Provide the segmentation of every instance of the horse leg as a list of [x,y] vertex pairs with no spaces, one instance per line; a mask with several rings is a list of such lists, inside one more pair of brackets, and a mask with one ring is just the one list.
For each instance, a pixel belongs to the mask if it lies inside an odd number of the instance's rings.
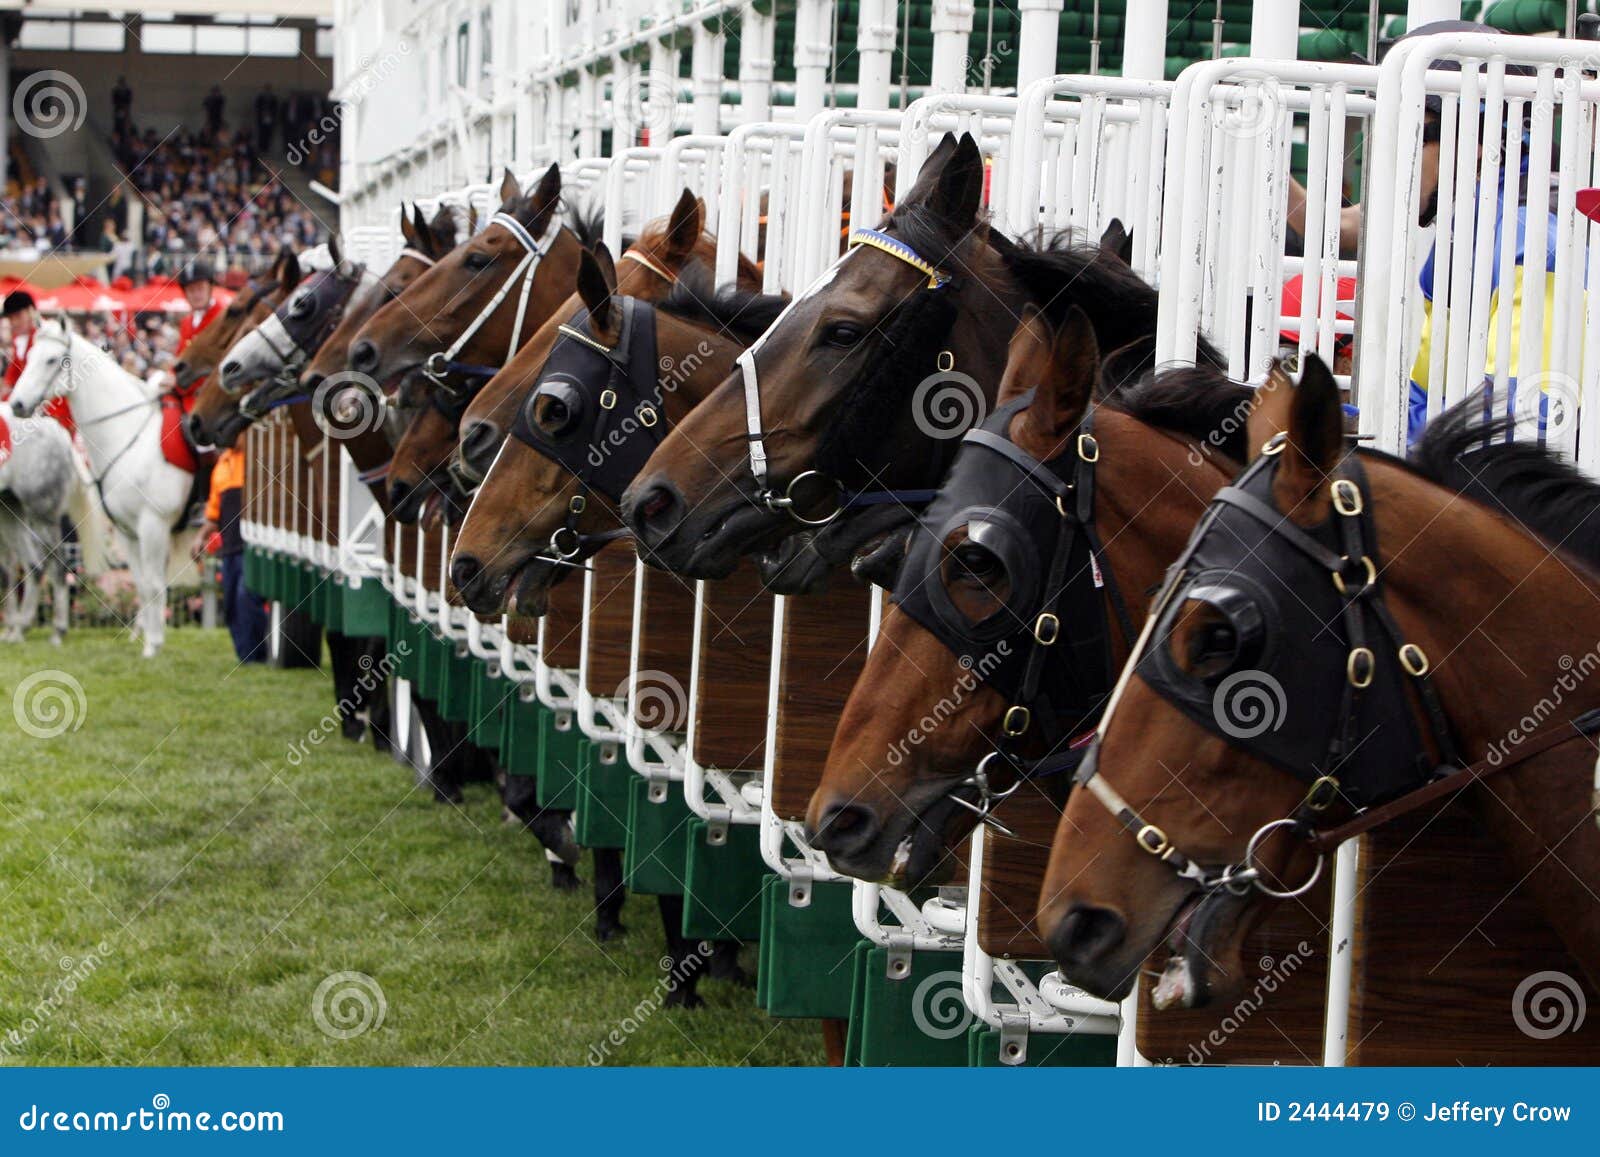
[[52,559],[51,566],[52,573],[53,627],[51,639],[53,645],[59,646],[63,644],[70,625],[71,605],[71,589],[69,583],[69,572],[64,552],[58,550]]
[[498,778],[502,784],[502,799],[509,818],[519,823],[539,841],[551,866],[553,887],[559,891],[575,890],[581,882],[574,867],[581,853],[573,838],[570,809],[543,808],[537,802],[535,777],[506,775],[502,770]]
[[359,715],[359,685],[358,649],[354,641],[341,633],[329,630],[326,634],[336,698],[336,708],[341,726],[341,733],[345,739],[358,742],[364,733],[364,725]]
[[23,641],[22,618],[20,608],[19,586],[16,580],[17,571],[14,564],[8,561],[3,570],[5,584],[4,601],[5,627],[3,634],[0,634],[0,641],[11,643],[19,643]]
[[710,953],[708,943],[688,940],[681,933],[684,904],[683,896],[660,895],[657,899],[667,946],[667,956],[671,962],[670,976],[673,980],[662,1006],[694,1009],[704,1006],[704,999],[698,995],[697,986],[706,969]]
[[20,605],[18,625],[18,639],[23,642],[27,632],[37,621],[38,612],[46,563],[42,560],[25,568],[22,575]]
[[143,657],[150,658],[157,654],[164,643],[165,623],[166,568],[170,551],[170,531],[162,516],[153,510],[147,508],[139,515],[138,538],[135,548],[140,560],[139,586],[140,616],[144,631]]
[[623,881],[622,849],[598,848],[593,851],[595,879],[594,889],[596,924],[596,940],[603,943],[624,933],[626,929],[619,918],[627,895]]

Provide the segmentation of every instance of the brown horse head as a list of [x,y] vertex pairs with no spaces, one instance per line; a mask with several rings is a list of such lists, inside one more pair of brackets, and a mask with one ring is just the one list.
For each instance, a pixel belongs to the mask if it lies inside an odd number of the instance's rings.
[[[1012,472],[985,445],[964,445],[949,481],[961,494],[936,501],[912,533],[927,540],[909,553],[862,673],[845,708],[807,818],[810,838],[837,870],[865,879],[911,885],[938,878],[950,865],[949,854],[975,826],[977,768],[996,792],[1016,786],[1017,775],[1002,749],[1028,761],[1061,758],[1057,772],[1022,784],[1005,808],[1059,808],[1072,741],[1090,727],[1127,646],[1114,595],[1136,616],[1140,592],[1154,583],[1179,550],[1209,495],[1227,479],[1227,468],[1194,449],[1193,438],[1146,424],[1132,395],[1096,407],[1091,428],[1099,458],[1086,463],[1079,441],[1103,368],[1088,317],[1074,308],[1057,327],[1030,306],[1012,339],[998,406],[1015,409],[998,432],[1069,487],[1089,486],[1079,473],[1092,470],[1092,524],[1104,551],[1068,557],[1059,590],[1046,589],[1056,543],[1007,543],[991,533],[1035,504],[1051,531],[1061,525],[1050,496]],[[1037,650],[1044,664],[1032,698],[1021,691],[1019,673]],[[1019,736],[1004,738],[1006,716],[1013,704],[1030,712]],[[1057,625],[1049,646],[1037,642],[1035,626],[1048,613]]]
[[186,422],[190,440],[197,446],[231,446],[245,424],[238,419],[238,397],[225,391],[217,367],[228,350],[242,337],[264,321],[300,282],[301,272],[298,259],[292,251],[282,251],[266,277],[246,285],[227,306],[222,315],[199,332],[184,350],[181,359],[173,368],[181,386],[186,377],[190,382],[205,377]]
[[[760,443],[751,439],[745,373],[736,373],[664,441],[624,500],[624,514],[642,547],[662,566],[701,578],[728,575],[741,555],[756,552],[804,527],[775,502],[803,474],[824,503],[835,500],[834,488],[880,490],[935,485],[955,443],[933,432],[920,409],[931,387],[972,384],[972,393],[992,396],[1005,356],[995,336],[1012,332],[1022,298],[979,215],[984,181],[984,161],[971,137],[948,138],[933,152],[913,188],[866,243],[850,248],[749,351],[759,400]],[[967,419],[987,399],[967,396]],[[843,558],[857,545],[840,539]],[[765,481],[754,473],[764,459]]]
[[349,346],[348,367],[390,390],[437,353],[458,364],[501,366],[569,293],[581,248],[571,232],[560,227],[558,215],[561,187],[559,166],[552,165],[535,189],[525,194],[508,169],[502,182],[500,210],[488,226],[435,262],[394,300],[377,309]]
[[[618,294],[609,262],[586,255],[577,281],[584,314],[563,332],[480,488],[454,545],[450,577],[467,605],[482,614],[505,608],[520,615],[543,615],[551,586],[567,577],[605,542],[623,533],[614,503],[656,436],[657,425],[680,422],[728,372],[738,354],[784,307],[786,300],[731,288],[717,294],[703,265],[682,270],[671,293],[654,307]],[[651,354],[655,356],[643,367],[634,360]],[[606,396],[634,401],[607,404]]]
[[[1512,765],[1467,790],[1487,796],[1475,813],[1592,979],[1600,970],[1600,923],[1591,891],[1600,881],[1600,834],[1592,821],[1593,746],[1569,742],[1518,762],[1519,722],[1557,687],[1551,730],[1600,703],[1600,689],[1572,677],[1571,638],[1592,639],[1600,625],[1594,525],[1600,522],[1600,489],[1538,446],[1513,444],[1482,424],[1485,401],[1475,397],[1431,427],[1414,465],[1346,449],[1338,391],[1323,364],[1311,358],[1298,387],[1275,371],[1250,416],[1250,441],[1265,454],[1195,530],[1180,575],[1157,603],[1155,624],[1112,706],[1060,823],[1040,901],[1039,930],[1071,981],[1102,997],[1125,996],[1152,953],[1171,954],[1155,992],[1158,1006],[1197,1006],[1241,990],[1245,982],[1244,938],[1274,902],[1265,897],[1307,887],[1323,864],[1305,837],[1430,783],[1439,766],[1479,760]],[[1529,530],[1559,542],[1577,533],[1586,558],[1565,557]],[[1423,709],[1429,687],[1443,719]],[[1379,624],[1380,605],[1394,625]]]
[[441,207],[430,222],[419,207],[412,205],[408,213],[403,207],[401,215],[401,230],[405,245],[400,254],[377,282],[359,290],[348,303],[338,324],[322,344],[301,376],[301,387],[312,393],[327,377],[346,369],[350,345],[376,311],[396,298],[456,245],[458,232],[456,216],[449,207]]
[[[583,306],[580,296],[574,293],[535,334],[504,369],[478,392],[463,415],[452,471],[464,480],[475,483],[485,476],[502,443],[516,409],[558,337],[559,325],[571,319]],[[657,302],[671,291],[679,274],[694,261],[711,268],[715,264],[716,239],[704,231],[705,211],[704,203],[685,188],[669,217],[646,226],[617,263],[615,294]],[[760,288],[760,272],[748,259],[740,256],[737,287],[752,292]]]

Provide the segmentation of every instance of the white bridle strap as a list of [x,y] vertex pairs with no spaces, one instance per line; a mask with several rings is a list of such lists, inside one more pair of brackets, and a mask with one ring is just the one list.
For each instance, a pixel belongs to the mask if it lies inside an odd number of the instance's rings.
[[622,254],[622,260],[631,260],[643,266],[671,284],[677,284],[677,277],[646,255],[630,248]]
[[429,268],[433,267],[436,263],[435,259],[428,256],[413,247],[407,246],[401,250],[396,260],[409,257]]
[[553,213],[543,238],[537,242],[519,221],[505,213],[496,213],[485,228],[498,225],[512,234],[525,249],[525,255],[478,316],[444,352],[443,361],[453,361],[475,334],[496,311],[514,288],[520,285],[520,294],[515,315],[512,335],[503,364],[519,349],[525,311],[538,264],[561,229],[560,219]]
[[758,485],[764,488],[767,484],[767,458],[764,446],[760,398],[752,347],[748,348],[739,354],[736,360],[742,375],[747,418],[750,466]]

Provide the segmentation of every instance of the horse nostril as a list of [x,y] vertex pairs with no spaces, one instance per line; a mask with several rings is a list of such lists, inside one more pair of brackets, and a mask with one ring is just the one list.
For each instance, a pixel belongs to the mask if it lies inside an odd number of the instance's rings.
[[482,564],[473,555],[460,555],[455,558],[451,565],[450,572],[450,580],[461,593],[466,594],[483,572]]
[[196,444],[200,443],[202,430],[201,425],[201,420],[198,414],[192,413],[186,417],[186,421],[187,432],[191,441]]
[[639,539],[648,544],[665,537],[680,520],[681,500],[674,489],[668,485],[660,483],[648,486],[639,493],[628,513],[627,521]]
[[351,369],[364,373],[370,373],[378,367],[379,361],[379,352],[374,342],[369,339],[358,340],[351,348],[348,357],[348,362]]
[[817,831],[810,836],[812,845],[826,854],[851,859],[868,849],[878,838],[880,827],[875,813],[869,808],[856,803],[836,802],[825,806]]
[[389,485],[389,495],[391,507],[396,509],[402,506],[410,495],[414,488],[412,484],[403,480],[396,479],[391,481]]
[[1075,903],[1048,937],[1052,954],[1071,978],[1073,965],[1093,966],[1120,947],[1126,937],[1126,923],[1120,915],[1109,909]]
[[485,421],[476,421],[462,431],[460,447],[462,459],[482,474],[486,471],[486,465],[481,460],[494,452],[500,441],[500,434],[498,428],[494,423]]

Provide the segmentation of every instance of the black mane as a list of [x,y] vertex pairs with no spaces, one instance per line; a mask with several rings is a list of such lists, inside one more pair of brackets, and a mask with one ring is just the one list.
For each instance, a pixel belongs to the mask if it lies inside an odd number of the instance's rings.
[[1517,421],[1505,415],[1504,401],[1487,390],[1468,397],[1430,422],[1407,462],[1420,476],[1463,495],[1507,517],[1548,544],[1569,553],[1592,566],[1600,566],[1600,485],[1571,463],[1535,442],[1506,440]]
[[747,346],[769,328],[789,302],[787,295],[772,295],[743,290],[734,285],[715,288],[711,273],[702,262],[694,261],[683,268],[666,298],[657,304],[658,309],[681,318],[726,332]]
[[597,203],[586,209],[575,206],[569,207],[566,214],[566,225],[576,236],[581,245],[586,249],[592,250],[602,242],[604,230],[604,205]]
[[1241,464],[1249,459],[1247,420],[1256,392],[1253,386],[1233,380],[1207,365],[1163,368],[1121,385],[1113,384],[1102,400],[1105,404],[1151,426],[1175,433]]

